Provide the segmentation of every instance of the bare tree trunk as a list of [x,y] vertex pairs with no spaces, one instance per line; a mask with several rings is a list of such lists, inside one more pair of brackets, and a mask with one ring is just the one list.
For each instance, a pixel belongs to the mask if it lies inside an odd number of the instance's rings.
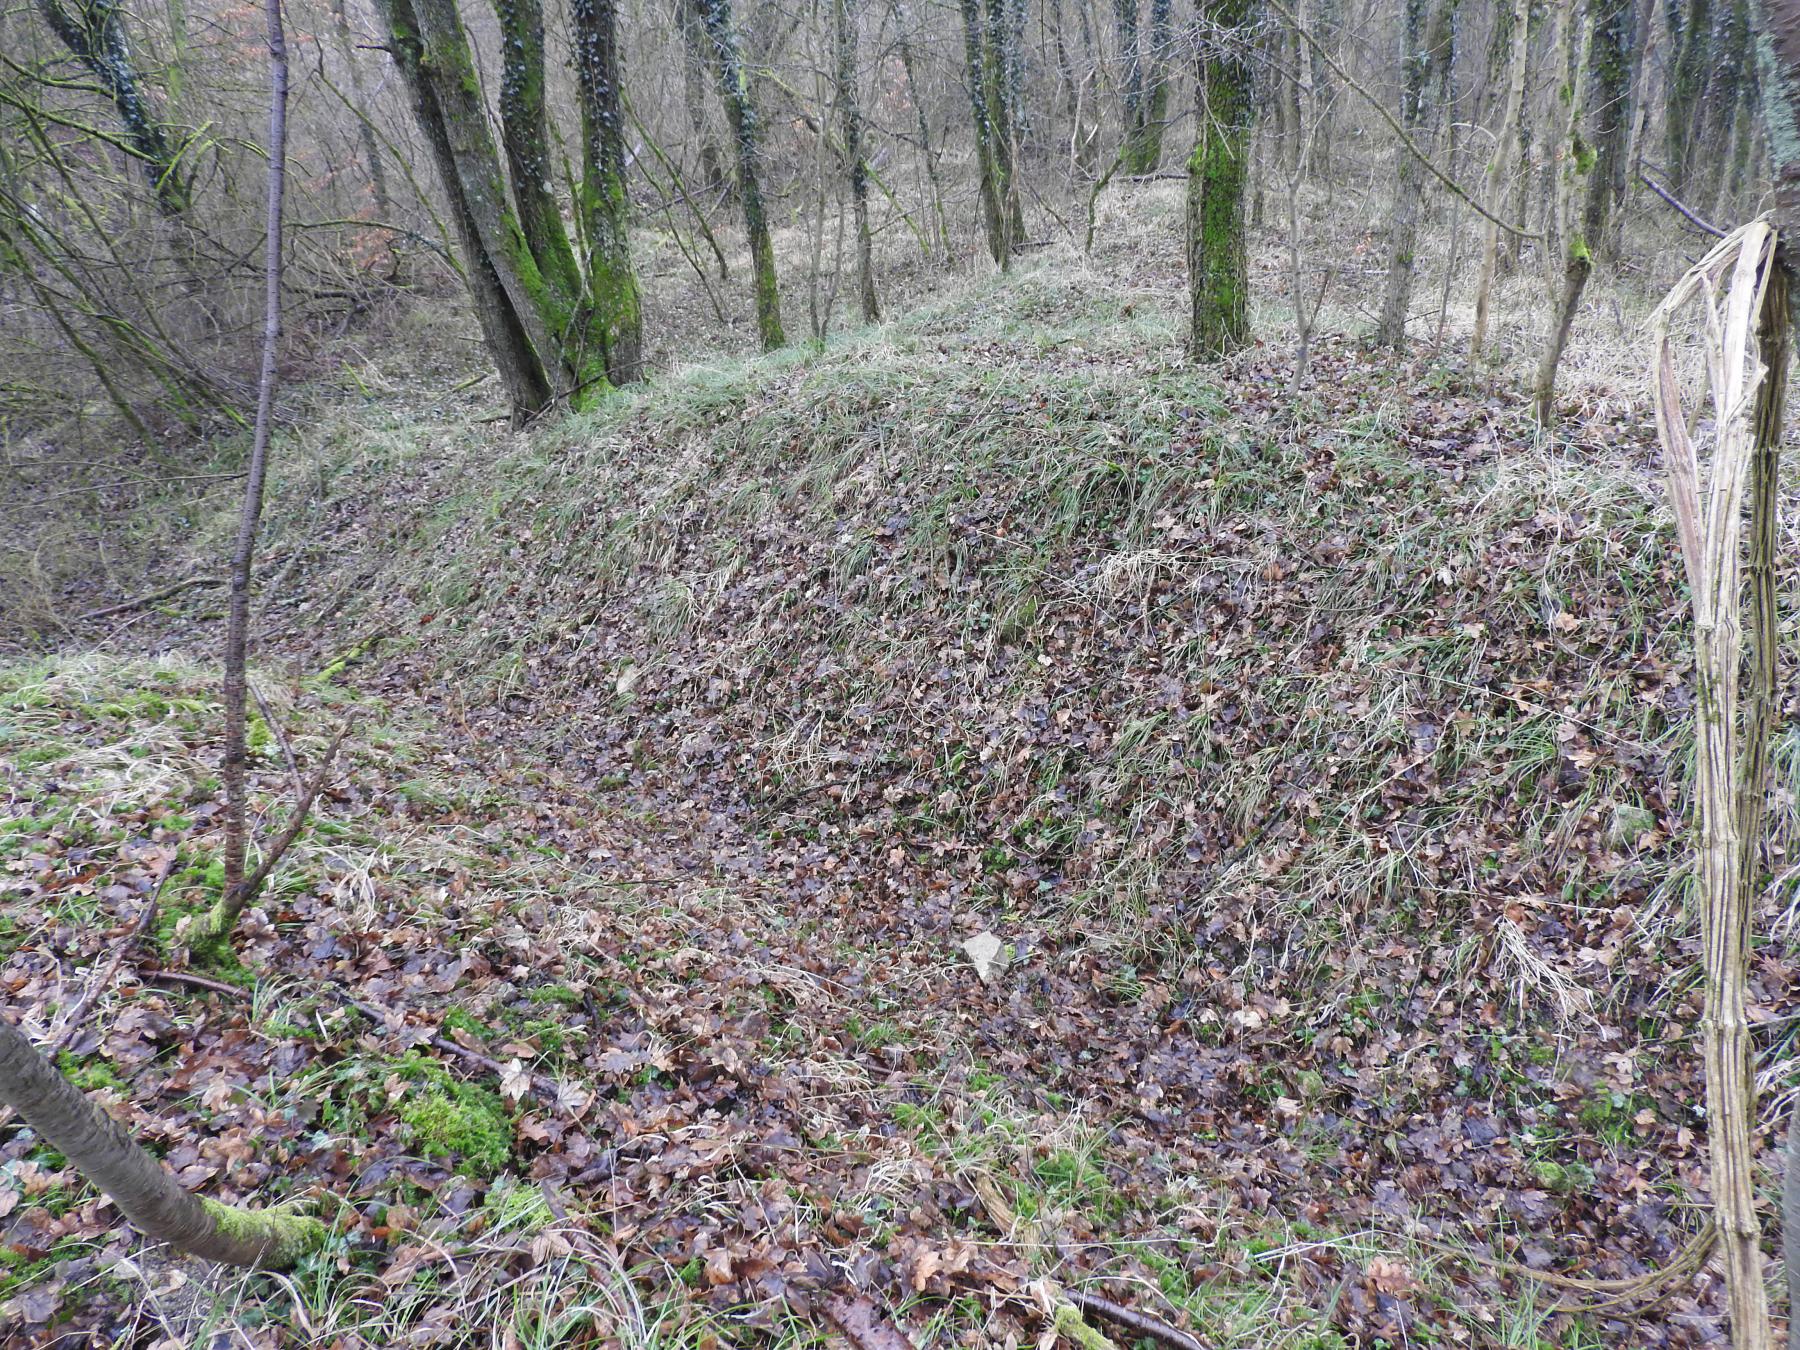
[[384,220],[391,219],[393,209],[387,182],[384,161],[371,114],[365,81],[348,20],[346,0],[331,0],[331,9],[341,58],[347,69],[356,101],[360,135],[374,206]]
[[[1487,168],[1483,199],[1489,210],[1499,213],[1505,186],[1505,171],[1514,154],[1517,125],[1523,98],[1527,67],[1529,0],[1513,0],[1509,11],[1511,30],[1507,85],[1500,126]],[[1489,320],[1492,287],[1501,233],[1495,222],[1486,223],[1481,269],[1477,290],[1474,325],[1470,348],[1470,363],[1480,362]]]
[[[1425,0],[1406,0],[1402,123],[1411,137],[1428,151],[1435,136],[1442,101],[1436,93],[1453,60],[1453,19],[1456,0],[1437,0],[1425,27]],[[1414,273],[1418,215],[1425,191],[1425,173],[1416,156],[1400,149],[1394,205],[1390,221],[1390,257],[1384,302],[1376,334],[1376,342],[1397,350],[1403,348]]]
[[1601,0],[1595,13],[1590,61],[1588,189],[1581,231],[1569,239],[1564,287],[1550,341],[1543,356],[1534,390],[1533,407],[1539,426],[1549,426],[1554,419],[1555,380],[1560,359],[1594,262],[1589,241],[1604,237],[1610,216],[1615,166],[1624,152],[1624,139],[1629,126],[1630,56],[1634,39],[1632,0]]
[[761,132],[740,50],[739,41],[728,0],[691,0],[697,7],[710,44],[715,75],[731,132],[751,257],[759,338],[765,352],[785,345],[775,260],[763,196]]
[[720,193],[729,183],[720,152],[708,124],[705,111],[704,90],[708,67],[704,28],[696,8],[687,0],[674,0],[675,15],[684,50],[683,75],[683,101],[691,132],[695,138],[700,166],[699,183],[707,193]]
[[916,76],[912,46],[907,31],[908,17],[903,0],[889,0],[895,24],[895,45],[906,81],[908,98],[913,106],[921,156],[930,191],[940,250],[947,261],[952,254],[936,150],[934,151],[928,118]]
[[1684,194],[1693,165],[1693,153],[1696,145],[1695,128],[1707,82],[1712,34],[1712,0],[1689,0],[1687,13],[1680,30],[1678,42],[1672,43],[1673,64],[1668,77],[1665,116],[1665,168],[1672,191],[1678,196]]
[[68,1082],[17,1027],[0,1017],[0,1094],[39,1135],[116,1204],[128,1219],[148,1237],[204,1259],[235,1265],[286,1268],[323,1244],[328,1232],[319,1220],[299,1215],[239,1210],[189,1193],[109,1115]]
[[858,277],[862,316],[865,323],[879,322],[880,314],[874,280],[868,200],[868,170],[865,155],[863,127],[858,91],[856,18],[850,11],[850,0],[833,0],[837,92],[842,136],[855,227]]
[[222,774],[226,805],[223,857],[224,884],[219,901],[203,925],[197,949],[217,953],[227,945],[238,918],[252,896],[251,879],[246,876],[247,830],[247,643],[253,558],[262,508],[278,370],[282,318],[283,218],[286,161],[288,62],[279,0],[267,0],[267,34],[271,79],[265,237],[265,306],[253,441],[230,570],[223,683],[224,747]]

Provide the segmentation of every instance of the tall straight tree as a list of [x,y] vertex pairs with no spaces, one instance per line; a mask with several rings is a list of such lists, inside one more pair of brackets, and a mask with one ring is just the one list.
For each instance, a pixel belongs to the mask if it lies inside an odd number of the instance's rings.
[[617,0],[570,0],[570,15],[582,124],[583,172],[578,208],[585,242],[585,331],[597,343],[607,379],[617,387],[642,377],[642,316],[640,295],[630,255],[628,232],[629,207],[622,123],[621,66]]
[[979,0],[961,0],[959,5],[964,41],[964,79],[970,99],[984,231],[992,259],[1004,270],[1010,266],[1011,249],[996,142],[998,134],[987,97],[984,73],[984,27]]
[[[1134,54],[1133,74],[1139,86],[1133,105],[1128,111],[1129,122],[1121,153],[1122,167],[1130,174],[1148,174],[1156,171],[1161,163],[1164,127],[1167,119],[1170,88],[1168,61],[1173,41],[1171,0],[1151,0],[1148,51]],[[1134,5],[1136,0],[1118,0],[1122,5]]]
[[[1516,153],[1516,137],[1527,72],[1529,0],[1512,0],[1504,15],[1508,51],[1506,85],[1500,125],[1490,155],[1484,180],[1483,201],[1487,211],[1497,214],[1502,210],[1506,169]],[[1479,361],[1486,338],[1493,281],[1500,247],[1500,230],[1496,221],[1486,221],[1481,269],[1477,287],[1474,327],[1470,347],[1470,362]]]
[[707,37],[714,73],[732,135],[739,193],[742,202],[751,257],[758,329],[763,350],[772,350],[785,344],[773,247],[763,195],[761,130],[742,56],[740,41],[728,0],[689,0],[696,8]]
[[1190,295],[1189,351],[1200,361],[1224,355],[1243,345],[1249,338],[1246,215],[1247,170],[1253,111],[1254,72],[1248,50],[1254,13],[1253,0],[1199,0],[1200,38],[1197,87],[1198,112],[1196,142],[1190,156],[1186,206],[1186,240]]
[[[1457,0],[1432,0],[1427,22],[1427,0],[1406,0],[1404,13],[1401,122],[1416,144],[1429,151],[1435,137],[1454,56],[1454,19]],[[1390,221],[1390,253],[1385,295],[1376,335],[1377,342],[1394,349],[1403,347],[1414,273],[1418,218],[1424,195],[1426,173],[1416,156],[1403,148],[1399,149],[1395,191]]]
[[1695,131],[1709,77],[1709,64],[1713,35],[1713,0],[1688,0],[1685,6],[1675,2],[1670,8],[1674,38],[1671,52],[1673,59],[1665,92],[1665,168],[1672,190],[1678,194],[1685,192],[1694,161],[1693,156],[1697,141]]
[[1578,171],[1585,170],[1586,190],[1580,230],[1572,233],[1566,242],[1563,287],[1534,387],[1533,412],[1540,426],[1553,422],[1555,383],[1560,360],[1594,264],[1592,242],[1603,238],[1608,227],[1617,161],[1622,157],[1630,124],[1631,51],[1635,37],[1633,0],[1594,0],[1585,114],[1586,133],[1584,142],[1573,147],[1572,162]]
[[880,314],[874,281],[868,195],[868,177],[863,122],[858,93],[858,76],[856,16],[852,13],[850,0],[833,0],[835,79],[843,151],[851,197],[856,239],[858,278],[862,317],[866,323],[878,322]]

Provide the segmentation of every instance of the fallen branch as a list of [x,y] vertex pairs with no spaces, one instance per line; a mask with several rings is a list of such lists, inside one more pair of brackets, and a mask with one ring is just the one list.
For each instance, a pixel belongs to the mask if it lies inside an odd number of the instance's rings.
[[103,618],[141,608],[193,588],[222,586],[226,584],[226,577],[199,576],[185,579],[170,586],[109,606],[85,612],[76,616],[74,621],[79,622]]
[[1151,1315],[1118,1304],[1099,1296],[1079,1291],[1064,1291],[1068,1302],[1085,1315],[1107,1321],[1137,1336],[1151,1339],[1178,1350],[1206,1350],[1205,1346],[1194,1337]]
[[1715,238],[1725,238],[1725,231],[1705,220],[1639,169],[1639,179],[1656,195],[1701,231]]

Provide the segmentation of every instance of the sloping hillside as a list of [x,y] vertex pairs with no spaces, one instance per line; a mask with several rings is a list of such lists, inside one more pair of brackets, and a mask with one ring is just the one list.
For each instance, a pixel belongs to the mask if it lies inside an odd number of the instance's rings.
[[[843,1272],[920,1345],[1021,1343],[1039,1330],[1025,1285],[1039,1275],[1137,1307],[1221,1346],[1714,1344],[1723,1302],[1709,1270],[1627,1297],[1530,1281],[1518,1267],[1619,1280],[1674,1261],[1703,1225],[1695,932],[1684,853],[1689,683],[1679,567],[1645,428],[1623,398],[1593,397],[1575,438],[1540,444],[1513,404],[1434,362],[1400,365],[1329,338],[1298,392],[1274,349],[1204,372],[1180,359],[1171,295],[1061,253],[826,348],[691,369],[602,409],[520,437],[481,425],[479,395],[350,408],[313,446],[318,499],[280,508],[270,552],[298,557],[265,648],[279,716],[312,721],[294,748],[309,765],[342,701],[362,707],[367,731],[243,952],[256,1002],[150,975],[65,1068],[130,1072],[139,1125],[240,1190],[324,1187],[344,1200],[341,1241],[307,1280],[232,1284],[216,1303],[160,1316],[171,1335],[277,1315],[361,1342],[454,1343],[454,1318],[643,1346],[818,1342],[826,1285]],[[21,826],[0,837],[18,896],[4,975],[46,1024],[72,970],[100,962],[163,847],[203,865],[213,819],[207,672],[176,660],[14,668],[0,684],[0,731]],[[122,1327],[105,1219],[70,1199],[0,1290],[16,1300],[53,1288],[71,1326]],[[1787,1021],[1758,1035],[1770,1116],[1794,1068]],[[1755,998],[1775,1011],[1794,972],[1786,936],[1756,953]],[[207,650],[194,610],[154,616],[125,640]],[[154,945],[173,956],[208,874],[184,870]],[[260,801],[280,802],[288,771],[265,733],[258,762]],[[1757,931],[1784,933],[1785,881],[1766,900]],[[1793,846],[1794,796],[1780,794],[1774,848]],[[987,934],[1001,946],[985,981],[965,944]],[[31,1184],[73,1185],[35,1153]]]

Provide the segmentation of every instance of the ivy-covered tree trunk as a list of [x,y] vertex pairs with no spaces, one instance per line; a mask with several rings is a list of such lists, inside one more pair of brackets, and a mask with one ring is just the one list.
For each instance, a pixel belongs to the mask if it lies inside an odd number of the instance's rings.
[[1009,260],[1025,237],[1017,158],[1022,113],[1019,81],[1022,76],[1014,16],[1006,0],[987,0],[983,58],[983,89],[993,134],[996,184],[1006,236],[1006,250]]
[[868,171],[865,153],[863,123],[858,95],[857,42],[855,18],[850,9],[850,0],[833,0],[834,46],[838,108],[856,238],[859,289],[862,317],[866,323],[878,322],[880,315],[874,280],[868,197]]
[[1554,392],[1558,365],[1594,263],[1591,241],[1601,239],[1609,226],[1616,163],[1623,155],[1630,122],[1631,60],[1634,14],[1632,0],[1598,0],[1593,19],[1587,84],[1586,135],[1572,148],[1575,167],[1586,176],[1586,193],[1580,231],[1572,233],[1567,243],[1563,287],[1551,333],[1534,385],[1533,412],[1539,424],[1547,427],[1554,419]]
[[642,319],[640,295],[630,255],[628,235],[629,204],[623,136],[617,0],[569,0],[582,119],[583,167],[580,208],[587,248],[586,333],[599,342],[606,377],[616,387],[642,378]]
[[1247,173],[1253,110],[1254,73],[1247,48],[1253,0],[1201,0],[1202,33],[1198,70],[1198,112],[1196,141],[1189,160],[1186,217],[1190,301],[1189,350],[1195,360],[1213,359],[1243,346],[1249,339],[1246,216]]
[[[427,61],[422,31],[411,0],[377,0],[387,34],[389,50],[406,83],[416,117],[438,171],[465,264],[465,276],[484,339],[508,396],[516,426],[547,406],[553,395],[552,381],[533,338],[487,245],[487,238],[459,168],[459,155],[438,86]],[[491,220],[496,200],[504,201],[504,189],[495,181],[483,208]],[[497,181],[500,171],[495,158],[492,174]],[[486,135],[485,117],[479,130]]]
[[[1426,24],[1426,0],[1406,0],[1404,24],[1402,123],[1416,144],[1428,150],[1434,140],[1443,101],[1437,90],[1453,64],[1455,0],[1436,0]],[[1404,344],[1415,262],[1418,217],[1425,190],[1425,171],[1414,154],[1399,146],[1395,193],[1389,228],[1390,253],[1385,293],[1375,339],[1381,344],[1399,350]]]
[[1677,5],[1670,13],[1680,15],[1680,25],[1672,53],[1673,59],[1666,88],[1665,123],[1665,167],[1672,189],[1678,196],[1686,190],[1694,162],[1695,127],[1708,81],[1713,22],[1712,0],[1689,0],[1684,14]]
[[322,1245],[328,1232],[318,1220],[300,1215],[244,1211],[190,1194],[109,1115],[66,1080],[18,1028],[0,1016],[0,1100],[12,1106],[37,1134],[114,1202],[126,1217],[148,1237],[205,1259],[234,1265],[286,1268]]
[[996,135],[985,90],[983,23],[979,0],[960,0],[965,52],[965,80],[970,98],[984,230],[990,253],[996,264],[1004,270],[1010,266],[1011,257],[995,145]]
[[191,203],[188,179],[181,171],[179,147],[174,145],[146,95],[142,78],[132,62],[119,0],[76,0],[73,14],[58,0],[35,0],[38,11],[57,38],[92,75],[109,98],[126,130],[127,143],[141,166],[161,212],[171,217],[185,212]]
[[[559,314],[574,316],[583,285],[552,183],[545,104],[545,40],[541,0],[494,0],[500,27],[501,81],[500,102],[502,143],[519,225],[527,247]],[[558,335],[572,342],[580,341],[573,333]]]
[[733,140],[739,191],[742,201],[752,264],[759,335],[764,350],[772,350],[785,344],[773,247],[762,193],[760,129],[728,0],[690,0],[697,6],[709,42],[714,70]]

